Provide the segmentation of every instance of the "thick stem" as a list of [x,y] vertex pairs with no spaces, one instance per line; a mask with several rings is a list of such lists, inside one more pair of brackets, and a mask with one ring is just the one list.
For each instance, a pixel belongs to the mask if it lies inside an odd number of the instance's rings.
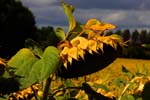
[[50,84],[52,80],[50,77],[48,78],[47,78],[44,89],[43,94],[43,100],[47,100],[48,92],[49,92]]

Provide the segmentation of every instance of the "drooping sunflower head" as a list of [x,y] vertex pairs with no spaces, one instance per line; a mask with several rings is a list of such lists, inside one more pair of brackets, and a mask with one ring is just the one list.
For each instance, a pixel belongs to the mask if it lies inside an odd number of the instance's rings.
[[96,19],[89,19],[81,31],[81,32],[77,33],[79,34],[71,40],[66,40],[62,42],[60,42],[58,46],[60,50],[60,56],[62,60],[65,67],[66,68],[70,65],[72,64],[73,59],[77,61],[80,61],[78,60],[83,59],[84,61],[85,53],[87,52],[91,54],[95,53],[99,54],[100,52],[98,52],[100,49],[101,53],[105,52],[103,50],[104,43],[105,45],[109,45],[116,50],[118,45],[122,47],[126,44],[122,41],[121,36],[115,35],[106,36],[101,34],[107,30],[110,30],[116,28],[116,26],[112,24],[108,23],[104,23],[99,21]]

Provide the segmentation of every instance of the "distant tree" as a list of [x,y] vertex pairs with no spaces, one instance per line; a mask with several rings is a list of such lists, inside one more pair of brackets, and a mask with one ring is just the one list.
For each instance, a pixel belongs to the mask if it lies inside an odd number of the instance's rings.
[[135,44],[137,44],[139,37],[139,32],[136,30],[135,29],[132,33],[131,37],[132,41],[133,46]]
[[32,37],[32,35],[35,31],[35,22],[34,17],[29,9],[24,6],[23,6],[21,2],[17,0],[0,0],[0,57],[5,58],[10,57],[15,54],[18,50],[24,46],[24,42],[26,38]]
[[59,38],[58,40],[55,34],[54,28],[50,26],[48,26],[39,28],[38,29],[35,35],[34,40],[39,43],[42,47],[44,49],[46,47],[51,45],[52,47],[52,45],[55,46],[56,46],[59,40]]
[[140,38],[141,44],[147,43],[147,31],[146,30],[142,30],[140,34]]
[[125,41],[129,41],[130,39],[130,33],[129,29],[125,29],[122,33],[123,40]]
[[120,30],[118,30],[114,33],[120,35],[122,34],[122,31]]
[[147,34],[147,43],[150,44],[150,30]]
[[108,35],[112,35],[114,33],[111,31],[109,31],[105,34]]

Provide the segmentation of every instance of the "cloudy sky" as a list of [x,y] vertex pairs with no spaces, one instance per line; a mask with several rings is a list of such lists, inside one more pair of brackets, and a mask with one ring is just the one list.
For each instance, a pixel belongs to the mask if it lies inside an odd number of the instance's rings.
[[[150,0],[63,0],[66,2],[73,5],[76,8],[74,14],[76,19],[84,24],[89,18],[96,18],[104,22],[107,22],[115,24],[119,29],[124,28],[129,28],[133,29],[140,28],[150,28]],[[36,19],[37,26],[47,26],[49,25],[55,27],[60,26],[60,27],[64,26],[66,28],[68,24],[67,21],[67,19],[61,7],[60,0],[22,0],[23,4],[30,9],[33,13]]]

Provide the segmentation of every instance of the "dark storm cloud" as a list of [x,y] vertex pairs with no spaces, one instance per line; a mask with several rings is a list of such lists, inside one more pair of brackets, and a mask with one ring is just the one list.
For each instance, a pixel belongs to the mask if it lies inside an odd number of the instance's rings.
[[55,26],[59,25],[60,26],[66,26],[68,24],[67,21],[66,17],[63,11],[63,10],[60,5],[60,2],[58,2],[54,0],[42,0],[44,1],[36,0],[31,0],[33,1],[28,0],[27,1],[23,1],[23,4],[28,7],[29,7],[29,8],[33,13],[35,17],[37,25],[40,26],[52,25]]
[[76,7],[82,9],[90,9],[94,8],[107,9],[117,9],[115,10],[120,9],[127,10],[132,9],[141,10],[145,9],[143,10],[149,10],[150,8],[150,0],[65,0],[65,1],[70,3],[71,4],[72,4]]
[[[82,23],[84,23],[90,18],[96,18],[105,22],[109,22],[114,24],[121,28],[125,27],[129,28],[138,27],[136,28],[141,28],[145,27],[150,28],[150,0],[63,0],[66,2],[73,5],[76,9],[74,13],[76,19]],[[23,0],[23,4],[31,9],[36,19],[37,25],[40,26],[50,25],[55,26],[60,26],[67,27],[68,25],[67,18],[64,13],[60,3],[60,0]]]

